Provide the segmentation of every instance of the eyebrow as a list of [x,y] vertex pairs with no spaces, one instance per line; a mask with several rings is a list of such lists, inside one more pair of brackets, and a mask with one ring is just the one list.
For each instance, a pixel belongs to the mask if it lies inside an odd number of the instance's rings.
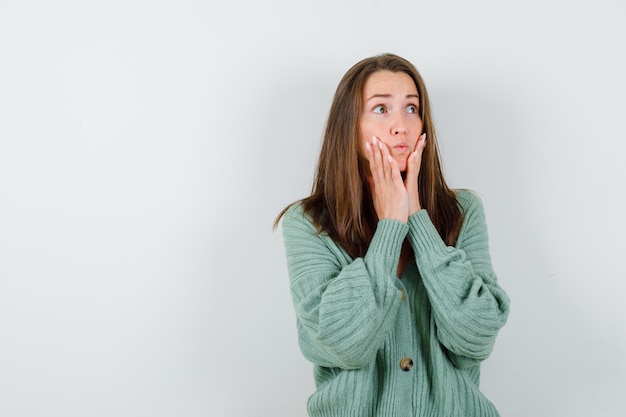
[[[392,97],[392,95],[388,93],[386,94],[375,94],[368,98],[366,101],[369,101],[375,98],[388,98]],[[409,94],[404,98],[415,98],[419,99],[419,96],[416,94]]]

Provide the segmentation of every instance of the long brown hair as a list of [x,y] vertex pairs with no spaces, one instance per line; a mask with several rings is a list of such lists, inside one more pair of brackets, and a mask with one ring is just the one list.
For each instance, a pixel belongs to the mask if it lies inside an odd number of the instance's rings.
[[[455,197],[455,193],[447,186],[442,172],[430,103],[425,85],[418,71],[409,61],[392,54],[383,54],[361,60],[347,71],[337,87],[329,114],[311,196],[300,200],[304,210],[312,219],[320,233],[326,233],[353,258],[364,256],[376,228],[377,219],[366,178],[368,168],[367,161],[359,155],[360,121],[363,100],[362,96],[365,83],[372,74],[379,71],[404,72],[412,78],[417,88],[420,103],[419,108],[427,143],[422,155],[420,172],[418,177],[420,201],[422,208],[426,209],[436,229],[447,245],[455,245],[462,224],[463,216]],[[289,206],[277,216],[274,224],[275,228]]]

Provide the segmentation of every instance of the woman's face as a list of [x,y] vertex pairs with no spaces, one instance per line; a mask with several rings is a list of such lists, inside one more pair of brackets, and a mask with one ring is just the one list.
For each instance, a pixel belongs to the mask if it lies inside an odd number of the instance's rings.
[[423,124],[420,115],[418,91],[413,80],[407,73],[400,72],[384,71],[374,72],[366,81],[363,91],[363,107],[361,111],[360,126],[361,135],[360,142],[360,153],[365,156],[365,144],[372,141],[374,135],[387,146],[391,155],[397,162],[401,171],[406,171],[408,157],[415,148],[418,139],[422,132]]

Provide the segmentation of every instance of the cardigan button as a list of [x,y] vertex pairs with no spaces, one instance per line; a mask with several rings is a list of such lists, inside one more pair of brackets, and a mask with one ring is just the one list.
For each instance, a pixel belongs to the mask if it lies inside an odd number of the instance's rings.
[[401,291],[401,301],[405,301],[406,297],[406,291],[403,289],[399,290]]
[[413,366],[413,362],[411,358],[405,357],[400,362],[400,368],[404,371],[409,371]]

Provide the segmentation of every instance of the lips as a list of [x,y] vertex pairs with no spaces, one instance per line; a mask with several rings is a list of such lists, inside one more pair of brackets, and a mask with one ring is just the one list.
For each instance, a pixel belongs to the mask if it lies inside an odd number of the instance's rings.
[[405,152],[409,150],[408,144],[404,143],[406,142],[402,142],[397,144],[392,148],[397,152],[398,152],[402,153]]

